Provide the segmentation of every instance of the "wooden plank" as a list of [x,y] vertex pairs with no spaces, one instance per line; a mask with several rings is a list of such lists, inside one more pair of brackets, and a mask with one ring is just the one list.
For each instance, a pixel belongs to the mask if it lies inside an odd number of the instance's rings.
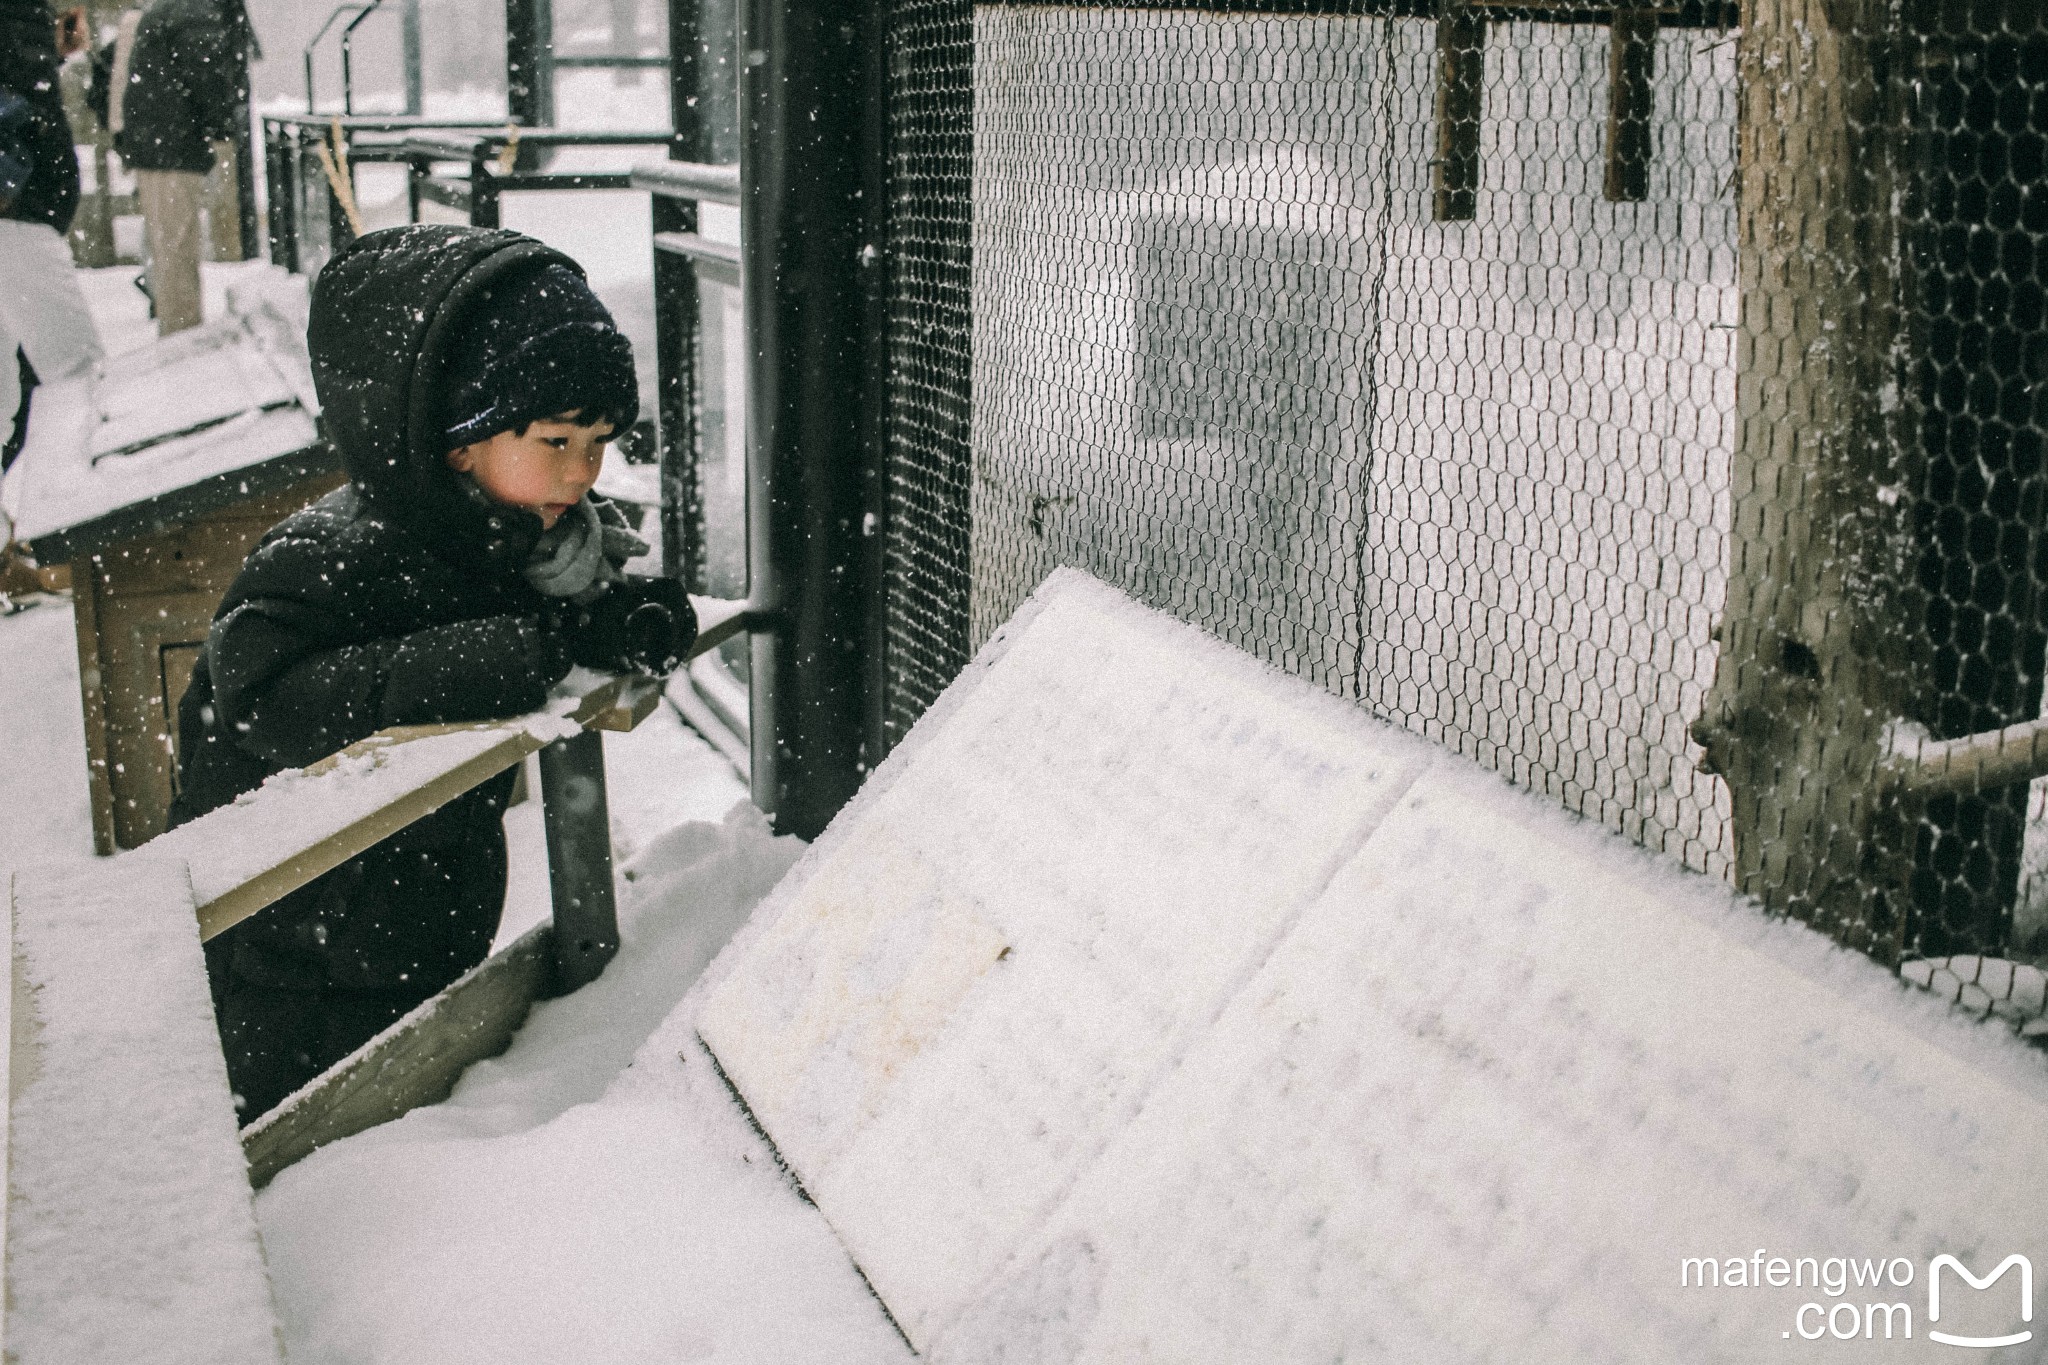
[[[538,715],[497,722],[403,727],[386,730],[306,768],[298,781],[272,782],[243,799],[166,834],[147,847],[187,858],[198,895],[202,940],[210,938],[569,733],[574,734],[615,707],[628,680],[614,677],[588,694],[565,716]],[[385,767],[410,767],[405,788],[394,797],[387,787],[360,780]],[[360,790],[352,793],[302,779],[320,777],[345,768]]]
[[322,1146],[402,1116],[414,1108],[444,1100],[467,1066],[505,1051],[536,1000],[552,994],[554,966],[553,929],[546,924],[536,927],[397,1022],[242,1132],[251,1185],[260,1190],[280,1172]]
[[1436,35],[1438,57],[1435,118],[1436,152],[1432,167],[1434,187],[1433,208],[1435,221],[1466,221],[1475,218],[1481,167],[1481,126],[1484,104],[1484,50],[1487,21],[1465,10],[1453,10],[1437,20]]
[[130,538],[175,530],[197,517],[231,507],[250,498],[273,495],[313,479],[325,477],[321,492],[340,484],[339,455],[323,441],[237,469],[222,472],[71,525],[40,531],[21,540],[24,546],[41,564],[78,559],[114,548]]
[[652,715],[661,700],[663,686],[654,679],[642,677],[623,678],[617,698],[611,705],[592,715],[586,724],[585,729],[622,733],[630,732]]
[[[480,753],[470,753],[407,791],[399,800],[381,805],[272,862],[256,875],[237,882],[199,907],[202,942],[208,940],[515,764],[549,742],[508,726],[508,732]],[[180,850],[191,856],[196,866],[204,861],[204,847],[196,841]],[[206,817],[162,837],[173,841],[188,830],[199,831]],[[347,757],[374,756],[376,749],[352,745]],[[289,806],[274,812],[279,819],[290,820]],[[267,811],[285,802],[266,804]]]
[[1615,10],[1610,31],[1609,107],[1605,143],[1604,197],[1611,202],[1641,202],[1648,197],[1649,169],[1653,153],[1654,65],[1658,18],[1654,10]]

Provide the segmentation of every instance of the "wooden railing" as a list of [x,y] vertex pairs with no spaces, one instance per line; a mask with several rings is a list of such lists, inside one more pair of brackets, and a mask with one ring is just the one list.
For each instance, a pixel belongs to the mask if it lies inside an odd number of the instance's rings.
[[[545,711],[503,721],[388,729],[114,859],[73,860],[15,871],[8,884],[15,981],[0,1006],[9,1017],[8,1108],[0,1133],[15,1227],[2,1223],[9,1308],[8,1360],[74,1359],[271,1361],[278,1358],[249,1194],[313,1149],[444,1097],[466,1065],[503,1050],[535,1000],[574,989],[595,977],[618,948],[600,732],[632,729],[659,705],[660,684],[628,676],[607,679]],[[429,1000],[239,1135],[208,1001],[201,943],[531,754],[539,754],[554,917]],[[696,598],[700,654],[751,627],[747,604]]]

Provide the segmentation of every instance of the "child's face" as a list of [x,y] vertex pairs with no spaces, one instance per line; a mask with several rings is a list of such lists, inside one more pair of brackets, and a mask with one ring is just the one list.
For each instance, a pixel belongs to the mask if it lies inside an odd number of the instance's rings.
[[508,431],[447,452],[447,462],[456,471],[470,474],[482,490],[495,501],[534,512],[549,529],[591,489],[597,479],[612,430],[609,424],[578,425],[575,411],[531,422],[524,431]]

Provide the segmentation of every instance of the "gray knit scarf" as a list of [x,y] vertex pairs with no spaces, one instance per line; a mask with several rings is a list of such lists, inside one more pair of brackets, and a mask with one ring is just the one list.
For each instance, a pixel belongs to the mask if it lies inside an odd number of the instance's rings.
[[650,545],[625,527],[607,524],[588,495],[565,511],[553,527],[543,533],[522,571],[527,582],[543,595],[568,599],[578,605],[586,605],[605,593],[610,583],[624,579],[623,566],[630,559],[648,552]]

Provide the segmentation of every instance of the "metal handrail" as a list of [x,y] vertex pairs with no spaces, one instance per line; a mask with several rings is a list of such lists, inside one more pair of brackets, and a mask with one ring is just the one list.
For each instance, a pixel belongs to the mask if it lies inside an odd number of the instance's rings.
[[341,60],[344,106],[343,113],[353,114],[352,79],[352,43],[355,30],[384,4],[384,0],[370,0],[369,4],[344,28],[341,40]]
[[663,197],[736,205],[742,200],[739,166],[676,161],[666,161],[635,167],[631,173],[631,185]]
[[358,3],[344,3],[336,6],[302,50],[302,58],[307,107],[307,114],[317,114],[315,96],[314,57],[317,47],[336,21],[345,13],[354,13],[374,6]]

